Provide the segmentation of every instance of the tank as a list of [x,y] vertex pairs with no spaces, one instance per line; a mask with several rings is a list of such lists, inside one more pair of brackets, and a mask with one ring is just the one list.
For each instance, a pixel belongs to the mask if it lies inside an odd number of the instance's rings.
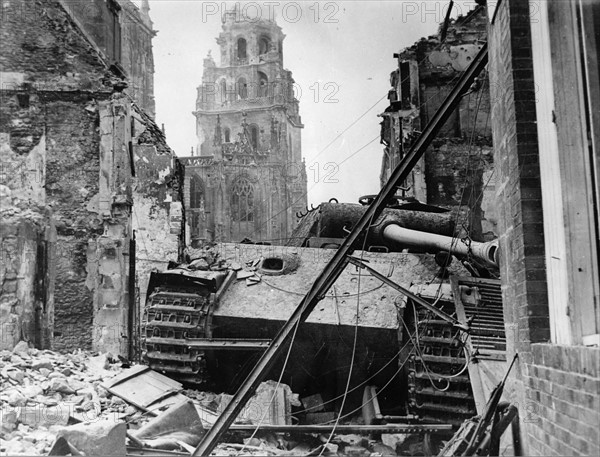
[[[201,249],[188,249],[188,262],[166,271],[152,273],[143,320],[144,358],[152,368],[198,388],[233,393],[294,310],[310,286],[333,256],[334,249],[365,211],[364,205],[325,203],[306,216],[296,231],[295,245],[281,246],[224,243]],[[445,321],[365,271],[349,264],[333,286],[304,323],[299,326],[286,358],[277,362],[268,377],[282,380],[303,398],[319,393],[325,402],[324,412],[339,410],[349,372],[352,365],[351,388],[344,409],[345,414],[361,408],[364,382],[378,387],[379,404],[390,406],[392,415],[409,414],[425,420],[457,424],[476,413],[463,344],[466,336],[449,321]],[[361,245],[366,248],[352,254],[393,282],[420,295],[448,315],[457,315],[449,277],[472,277],[478,270],[470,268],[473,262],[488,270],[497,270],[498,254],[497,244],[468,241],[455,222],[457,213],[387,208],[371,226]],[[450,262],[451,255],[458,257],[462,262]]]

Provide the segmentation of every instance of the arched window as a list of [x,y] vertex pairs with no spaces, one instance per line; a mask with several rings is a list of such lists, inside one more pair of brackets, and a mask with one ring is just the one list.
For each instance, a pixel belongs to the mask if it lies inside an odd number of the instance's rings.
[[247,83],[245,78],[241,77],[240,77],[237,82],[238,86],[238,94],[241,99],[246,99],[248,96]]
[[226,101],[227,97],[227,89],[226,80],[224,79],[222,79],[220,83],[220,90],[221,102],[223,103]]
[[265,54],[270,51],[271,42],[268,36],[261,36],[258,41],[259,49],[259,55]]
[[224,142],[226,143],[230,143],[230,129],[227,127],[226,126],[223,130],[224,136]]
[[190,189],[190,209],[204,209],[204,186],[201,178],[194,174],[191,174],[189,185]]
[[252,124],[249,128],[250,132],[250,141],[252,146],[254,150],[257,150],[259,145],[259,130],[257,126]]
[[232,220],[240,222],[254,222],[254,188],[247,176],[239,176],[233,184],[231,195],[231,210]]
[[247,44],[245,39],[240,37],[237,41],[237,58],[240,60],[246,59],[247,55],[246,48],[247,48]]
[[261,97],[267,97],[268,95],[268,78],[266,74],[262,72],[259,71],[258,74],[259,83],[258,92],[258,96]]

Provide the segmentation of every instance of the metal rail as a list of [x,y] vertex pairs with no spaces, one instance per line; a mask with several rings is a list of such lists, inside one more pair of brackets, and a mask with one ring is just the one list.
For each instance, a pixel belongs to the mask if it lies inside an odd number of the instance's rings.
[[269,347],[264,353],[212,427],[204,436],[192,455],[197,456],[208,456],[217,444],[221,436],[226,432],[246,403],[250,399],[268,371],[285,348],[297,325],[306,320],[319,301],[323,299],[326,293],[342,272],[348,263],[348,255],[355,249],[355,245],[363,232],[383,211],[386,201],[395,194],[397,185],[405,180],[456,107],[459,105],[462,95],[466,92],[487,63],[488,57],[487,44],[486,43],[437,111],[420,136],[394,171],[385,185],[352,230],[313,284],[309,291],[277,334]]
[[183,339],[154,337],[146,338],[147,344],[159,344],[183,346],[191,349],[206,350],[258,350],[266,349],[272,340],[266,339],[237,339],[215,338],[203,338]]
[[[398,424],[350,425],[337,425],[333,424],[317,425],[269,425],[265,424],[258,426],[259,430],[263,431],[296,433],[322,433],[329,432],[334,429],[342,433],[370,433],[374,432],[385,433],[408,433],[431,432],[449,431],[453,428],[452,424],[441,424],[437,423],[427,424],[418,423],[412,424]],[[229,430],[236,431],[248,431],[252,432],[257,429],[257,425],[250,424],[246,425],[232,425]]]

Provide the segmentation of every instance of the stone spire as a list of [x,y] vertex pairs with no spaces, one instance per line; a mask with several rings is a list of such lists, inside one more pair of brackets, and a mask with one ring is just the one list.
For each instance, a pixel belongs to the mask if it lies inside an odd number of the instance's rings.
[[148,0],[142,0],[142,2],[140,10],[140,14],[143,21],[151,30],[153,27],[153,23],[150,17],[149,13],[150,9],[149,2]]

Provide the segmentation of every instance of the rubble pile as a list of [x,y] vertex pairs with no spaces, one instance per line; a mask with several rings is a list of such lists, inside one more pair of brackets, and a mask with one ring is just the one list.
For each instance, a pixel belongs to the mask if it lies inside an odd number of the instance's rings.
[[[146,385],[151,378],[156,386],[159,378],[181,385],[146,367],[116,360],[109,354],[92,355],[81,350],[68,354],[30,348],[27,343],[21,342],[11,351],[0,351],[0,455],[141,455],[151,449],[175,452],[179,455],[190,455],[231,398],[229,394],[219,394],[172,387],[167,384],[168,392],[156,392],[166,402],[160,407],[147,408],[139,404],[140,391],[133,386]],[[268,380],[262,384],[212,454],[220,456],[249,455],[336,455],[377,456],[412,455],[420,444],[416,435],[387,433],[369,435],[341,433],[333,434],[329,431],[309,432],[294,429],[299,426],[292,419],[292,407],[309,406],[314,409],[314,398],[299,399],[287,385]],[[344,423],[360,427],[363,421],[360,417]]]
[[[261,263],[263,259],[262,257],[248,261],[243,264],[232,260],[223,258],[213,243],[207,243],[199,248],[186,247],[185,252],[186,264],[170,265],[173,267],[191,272],[196,271],[227,271],[231,270],[236,272],[236,280],[245,280],[247,286],[251,286],[259,283],[262,279],[262,274],[258,272]],[[291,255],[286,263],[289,265],[293,265],[295,270],[297,261]]]
[[81,350],[70,354],[60,354],[47,350],[39,350],[28,347],[27,343],[21,342],[11,351],[0,351],[0,453],[7,455],[23,454],[28,455],[44,455],[48,453],[58,433],[72,424],[107,419],[114,421],[139,418],[143,415],[135,408],[128,405],[120,398],[111,396],[100,385],[102,381],[113,376],[122,370],[120,361],[112,361],[111,355],[91,356]]

